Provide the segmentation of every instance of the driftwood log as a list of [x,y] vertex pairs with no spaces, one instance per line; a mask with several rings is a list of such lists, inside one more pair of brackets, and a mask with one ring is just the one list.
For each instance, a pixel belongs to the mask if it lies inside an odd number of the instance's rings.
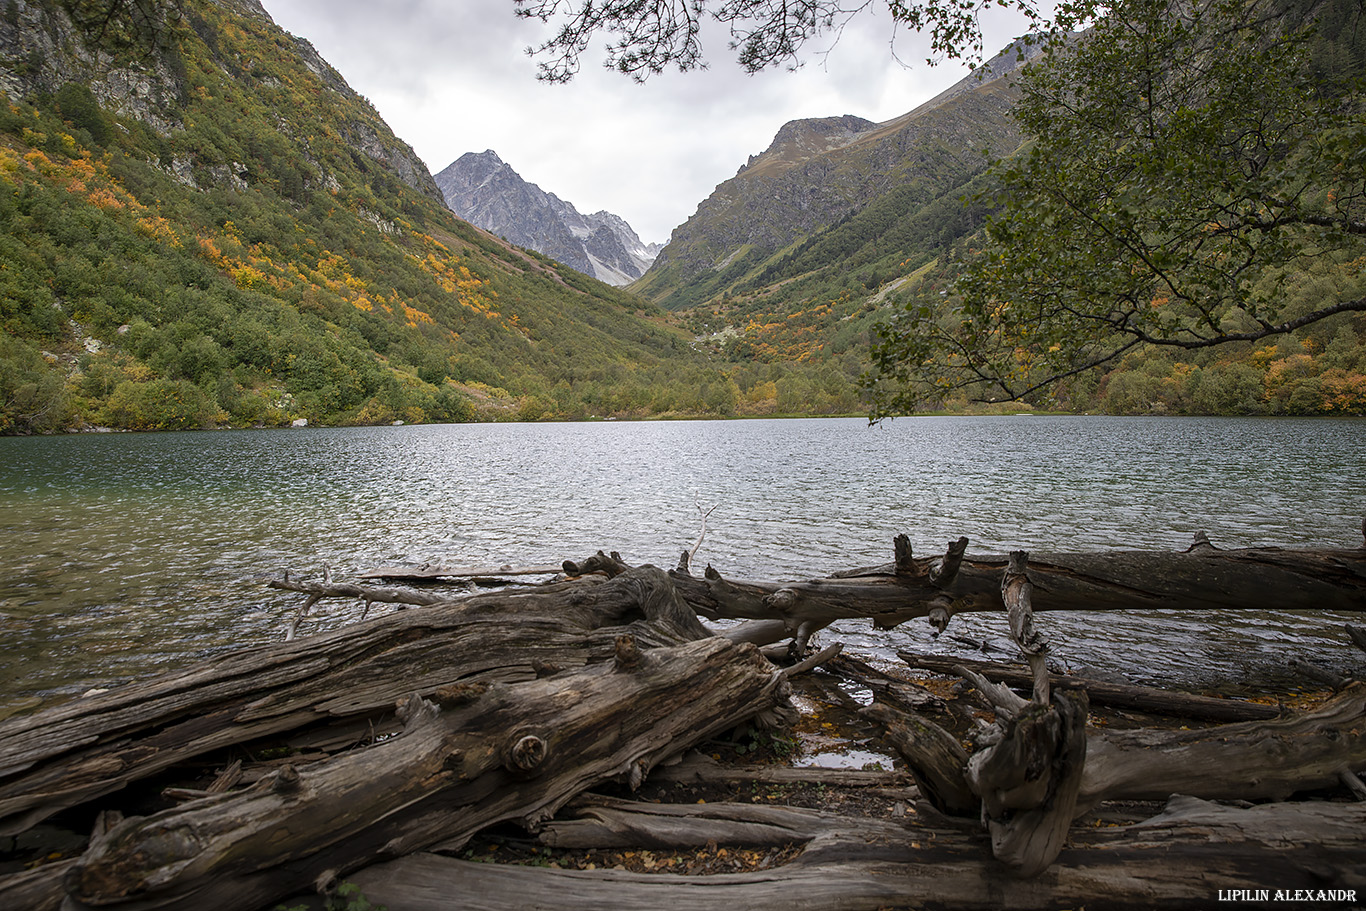
[[[166,790],[182,804],[139,819],[103,811],[85,856],[0,879],[0,907],[237,907],[247,911],[351,872],[392,909],[427,907],[420,882],[445,891],[506,877],[506,892],[471,899],[467,907],[534,907],[518,883],[559,890],[552,880],[481,869],[423,852],[454,852],[476,831],[499,820],[538,824],[590,785],[613,778],[635,786],[651,768],[702,739],[762,712],[785,714],[784,676],[749,645],[793,641],[789,653],[800,659],[812,633],[838,619],[869,618],[882,629],[922,616],[941,629],[960,611],[1003,611],[1031,664],[1032,703],[962,667],[996,718],[971,757],[952,736],[913,712],[937,697],[885,680],[873,687],[890,703],[866,709],[908,759],[924,796],[959,820],[924,812],[911,824],[827,819],[749,819],[747,833],[807,844],[798,863],[759,878],[678,882],[679,892],[639,891],[628,875],[570,879],[590,897],[603,882],[621,895],[596,906],[689,905],[790,906],[794,892],[825,908],[897,905],[910,890],[953,888],[958,906],[1033,907],[1072,899],[1124,906],[1104,877],[1067,866],[1087,863],[1115,878],[1113,861],[1132,854],[1147,907],[1193,898],[1189,889],[1161,885],[1176,875],[1160,853],[1192,844],[1196,831],[1215,832],[1204,884],[1265,862],[1276,826],[1300,833],[1288,845],[1320,843],[1285,884],[1309,883],[1311,869],[1347,871],[1332,883],[1359,881],[1363,840],[1355,808],[1325,813],[1298,805],[1226,819],[1221,809],[1190,806],[1123,842],[1068,826],[1077,814],[1100,799],[1165,797],[1176,789],[1208,797],[1278,799],[1305,788],[1351,785],[1366,767],[1362,686],[1352,686],[1315,715],[1187,732],[1112,734],[1085,730],[1087,697],[1048,677],[1030,610],[1258,607],[1366,610],[1366,550],[1220,550],[1201,542],[1185,553],[969,557],[962,538],[938,558],[915,558],[901,537],[892,563],[805,582],[749,582],[690,572],[691,552],[671,572],[626,565],[616,553],[563,564],[567,574],[597,576],[463,598],[337,583],[276,582],[308,598],[294,621],[324,597],[420,606],[332,632],[224,655],[196,667],[0,723],[0,835],[20,833],[64,808],[110,809],[119,790],[202,757],[273,742],[308,749],[306,756],[223,794],[237,779],[230,768],[210,787]],[[661,840],[717,830],[711,811],[682,808]],[[697,618],[749,621],[714,635]],[[386,897],[394,876],[413,877],[402,900]],[[833,660],[834,648],[799,663],[794,670]],[[572,909],[579,898],[555,892],[554,907]],[[1004,879],[990,848],[1017,872]],[[873,782],[885,773],[846,773]]]
[[[764,645],[793,639],[793,654],[802,653],[811,634],[838,620],[870,619],[876,628],[889,629],[913,619],[926,618],[941,632],[958,612],[1004,612],[1008,593],[1028,584],[1032,611],[1058,611],[1263,609],[1366,612],[1366,546],[1354,549],[1216,548],[1199,532],[1194,545],[1182,552],[1126,551],[1033,554],[1028,560],[1028,574],[1009,573],[1011,556],[966,556],[967,538],[951,542],[942,556],[914,557],[909,539],[902,534],[893,540],[894,561],[886,564],[837,572],[827,578],[802,581],[759,581],[728,578],[709,565],[700,578],[692,573],[690,552],[684,552],[670,576],[679,598],[695,615],[711,620],[749,620],[723,633],[727,638]],[[344,584],[275,583],[274,587],[306,593],[309,606],[325,596],[355,598],[365,602],[430,603],[440,595]],[[600,552],[584,561],[564,561],[562,570],[574,578],[596,573],[612,577],[632,569],[618,554]],[[1003,586],[1006,577],[1017,580],[1013,586]]]
[[[1279,706],[1236,699],[1201,696],[1150,687],[1120,684],[1061,674],[1050,674],[1051,686],[1086,690],[1092,705],[1107,705],[1150,713],[1205,721],[1222,722],[1273,719],[1283,714]],[[1033,685],[1032,672],[1027,669],[972,659],[917,654],[899,651],[898,656],[907,666],[943,674],[956,674],[959,668],[969,669],[989,681],[1027,688]]]
[[1353,684],[1320,711],[1300,718],[1226,725],[1201,731],[1086,732],[1089,700],[1085,691],[1052,690],[1044,661],[1047,645],[1034,623],[1027,554],[1014,552],[1003,574],[1001,588],[1013,639],[1030,662],[1030,701],[960,666],[954,670],[977,688],[996,718],[978,734],[981,748],[968,758],[944,730],[915,713],[880,706],[874,714],[888,723],[894,744],[910,764],[922,792],[941,813],[964,813],[963,786],[980,801],[981,820],[989,826],[993,855],[1028,879],[1048,869],[1062,849],[1075,816],[1104,800],[1164,799],[1173,792],[1207,798],[1282,799],[1302,790],[1335,786],[1366,764],[1366,684]]
[[1315,712],[1273,721],[1241,723],[1178,731],[1105,731],[1090,738],[1079,804],[1082,808],[1113,799],[1161,799],[1173,793],[1228,800],[1281,800],[1298,792],[1337,786],[1341,770],[1366,770],[1366,684],[1354,683]]
[[406,727],[399,736],[366,749],[295,770],[290,766],[243,792],[202,799],[145,819],[129,819],[98,838],[64,879],[76,906],[117,904],[124,909],[178,908],[255,909],[297,890],[300,882],[333,880],[377,858],[401,856],[436,845],[457,848],[482,827],[513,818],[536,824],[587,787],[615,776],[638,785],[656,762],[751,717],[788,712],[785,679],[751,647],[712,637],[675,648],[641,651],[629,636],[621,636],[612,662],[539,680],[491,686],[467,683],[437,690],[435,704],[414,695],[406,706]]
[[[1282,548],[1218,549],[1200,534],[1195,545],[1183,552],[1117,551],[1084,554],[1040,553],[1031,555],[1028,566],[1033,611],[1055,611],[1263,609],[1366,612],[1366,549],[1288,549]],[[692,574],[686,554],[672,574],[681,598],[703,618],[752,620],[725,635],[763,645],[795,637],[802,646],[810,634],[838,620],[866,618],[884,630],[923,616],[942,630],[954,615],[966,612],[1002,612],[1002,577],[1009,564],[1009,556],[966,556],[967,538],[952,542],[942,556],[914,558],[909,540],[899,535],[894,542],[895,559],[891,563],[835,573],[829,578],[795,582],[749,581],[725,577],[709,565],[701,577]],[[619,558],[600,553],[587,561],[564,563],[566,573],[621,572],[628,568]]]
[[642,908],[686,908],[692,911],[790,911],[795,907],[840,911],[872,911],[893,907],[941,907],[959,909],[1050,909],[1077,907],[1145,909],[1214,907],[1231,893],[1265,881],[1272,870],[1276,889],[1305,891],[1323,907],[1345,908],[1366,896],[1366,852],[1362,851],[1366,804],[1284,803],[1241,809],[1179,797],[1161,815],[1135,826],[1074,829],[1056,864],[1035,879],[1006,879],[986,848],[986,834],[969,824],[922,814],[906,822],[846,817],[788,808],[710,805],[681,820],[677,808],[642,805],[585,810],[580,819],[551,825],[543,836],[549,842],[583,842],[625,831],[646,844],[683,850],[705,837],[720,844],[798,843],[805,846],[797,861],[779,869],[698,877],[603,870],[577,871],[477,863],[425,852],[368,868],[351,877],[370,901],[386,905],[390,911],[447,911],[454,895],[468,911],[637,911]]
[[17,834],[62,809],[93,800],[200,755],[268,738],[320,734],[339,749],[394,731],[394,703],[414,692],[430,697],[438,688],[463,681],[492,682],[532,679],[547,669],[573,667],[612,656],[616,635],[629,631],[643,647],[674,644],[708,635],[694,615],[677,601],[668,578],[658,570],[643,568],[602,583],[585,582],[514,593],[491,593],[424,609],[398,612],[361,624],[293,642],[241,650],[186,669],[0,723],[0,836]]

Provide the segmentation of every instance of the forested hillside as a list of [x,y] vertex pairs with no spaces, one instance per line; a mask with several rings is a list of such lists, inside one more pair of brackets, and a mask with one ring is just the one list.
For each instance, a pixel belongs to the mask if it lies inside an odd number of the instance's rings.
[[[1008,115],[1016,91],[1008,79],[968,81],[916,112],[881,125],[846,116],[790,124],[693,216],[633,293],[613,288],[453,218],[425,166],[307,42],[281,31],[254,0],[44,0],[0,0],[0,434],[97,427],[143,429],[478,420],[854,413],[866,410],[906,355],[881,328],[911,313],[952,325],[955,289],[1001,199],[992,157],[1008,162],[1026,134]],[[1344,313],[1286,335],[1195,351],[1141,348],[1006,406],[1145,413],[1366,414],[1366,320]],[[1351,0],[1331,4],[1309,49],[1318,89],[1360,120],[1366,35]],[[1248,273],[1245,286],[1277,298],[1293,316],[1329,298],[1366,293],[1360,256],[1315,256],[1291,275]],[[911,410],[980,408],[970,394],[929,389],[906,401]],[[1015,60],[1010,52],[988,65],[1000,77]],[[870,345],[883,374],[870,387]]]
[[[714,350],[738,364],[803,362],[826,370],[827,388],[881,394],[915,345],[887,343],[882,327],[899,314],[924,313],[923,326],[956,322],[955,290],[965,265],[988,241],[982,229],[1001,204],[1001,173],[1015,157],[1003,144],[1028,140],[1006,108],[984,105],[982,95],[1017,98],[1008,80],[959,85],[957,103],[971,112],[966,119],[944,110],[921,113],[912,167],[903,167],[894,186],[851,205],[852,211],[821,224],[808,200],[841,188],[840,166],[867,145],[867,139],[820,150],[781,139],[707,201],[635,289],[679,311],[691,329],[709,339]],[[1197,350],[1137,347],[1121,358],[1024,397],[995,405],[968,390],[921,389],[896,401],[894,410],[1050,409],[1166,414],[1366,414],[1366,318],[1345,312],[1285,335]],[[1361,76],[1366,70],[1366,31],[1352,2],[1327,4],[1307,50],[1317,90],[1361,118]],[[1352,255],[1307,256],[1288,279],[1281,270],[1244,271],[1239,279],[1254,294],[1274,296],[1288,318],[1311,311],[1328,300],[1360,296],[1366,289],[1364,261]],[[727,218],[742,210],[751,220],[734,222],[751,234],[785,224],[791,238],[781,249],[735,231]],[[988,149],[1003,166],[991,170],[986,155],[962,156],[964,146]],[[1023,364],[1035,357],[1023,333],[1016,355]],[[765,161],[786,148],[788,161],[780,173]],[[1027,251],[1039,235],[1016,235],[1011,241]],[[869,344],[875,345],[879,370],[869,372]],[[993,61],[993,73],[1003,72],[1009,56]],[[1008,301],[1010,276],[1003,275],[1001,297]],[[749,194],[768,197],[759,208],[749,204]],[[789,213],[771,211],[786,197]],[[1307,188],[1310,197],[1328,192],[1322,186]],[[789,184],[781,194],[773,189],[779,180]],[[965,120],[975,131],[965,143]]]
[[424,165],[308,43],[281,31],[253,0],[102,3],[7,0],[0,28],[0,432],[19,433],[94,425],[138,429],[331,423],[730,413],[743,401],[733,367],[717,368],[659,308],[480,231],[450,215]]
[[718,355],[740,365],[806,364],[821,380],[794,377],[786,384],[797,396],[867,408],[860,382],[869,365],[868,352],[875,328],[889,313],[889,297],[954,243],[980,227],[987,207],[971,200],[983,189],[990,160],[1009,157],[1024,137],[1009,115],[1016,93],[1010,77],[1038,48],[1016,43],[942,95],[903,116],[878,124],[848,116],[787,123],[764,153],[751,158],[735,177],[721,185],[677,231],[650,271],[630,289],[670,309]]

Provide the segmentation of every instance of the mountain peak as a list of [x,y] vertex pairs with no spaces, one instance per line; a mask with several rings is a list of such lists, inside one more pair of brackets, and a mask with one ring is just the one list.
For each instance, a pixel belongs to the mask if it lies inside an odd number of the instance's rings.
[[460,217],[511,242],[536,251],[610,284],[625,285],[640,277],[656,257],[661,245],[643,243],[625,220],[604,210],[585,216],[570,203],[523,179],[491,149],[481,153],[466,153],[434,177],[450,209]]
[[847,115],[818,118],[809,118],[790,121],[780,128],[770,149],[789,143],[809,142],[815,140],[823,140],[840,144],[856,137],[860,133],[877,125],[873,122],[855,115]]
[[466,163],[467,167],[474,164],[482,164],[493,167],[506,167],[506,165],[494,150],[486,150],[483,152],[468,152],[461,156],[457,161]]
[[[907,113],[879,124],[850,114],[790,121],[782,126],[764,152],[754,156],[698,206],[694,215],[676,229],[648,275],[633,290],[674,310],[720,296],[766,270],[771,258],[795,243],[804,242],[897,193],[897,205],[888,204],[888,212],[910,214],[946,194],[956,193],[985,166],[984,151],[997,158],[1012,153],[1024,137],[1008,113],[1019,90],[1008,76],[1039,48],[1024,42],[1013,44],[973,75]],[[902,215],[890,214],[882,227]]]
[[760,155],[750,157],[746,164],[740,169],[741,173],[751,169],[757,174],[773,175],[815,156],[830,152],[854,142],[865,132],[878,126],[873,122],[854,115],[846,115],[788,121],[777,132],[770,146]]

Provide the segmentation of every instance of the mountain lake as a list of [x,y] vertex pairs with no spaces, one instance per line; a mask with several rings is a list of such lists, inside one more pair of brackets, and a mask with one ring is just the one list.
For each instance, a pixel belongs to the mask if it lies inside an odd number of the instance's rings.
[[[935,554],[960,535],[970,538],[969,554],[1033,551],[1184,550],[1201,530],[1218,546],[1359,547],[1366,508],[1366,421],[1347,420],[1020,416],[901,418],[872,427],[863,419],[485,424],[0,438],[0,713],[177,667],[235,647],[279,640],[302,597],[268,589],[264,582],[283,573],[318,579],[327,565],[338,581],[391,564],[538,565],[616,549],[629,562],[672,566],[707,526],[697,560],[733,577],[794,580],[891,560],[893,536],[905,532],[919,555]],[[1286,677],[1293,657],[1341,671],[1362,664],[1341,628],[1361,615],[1299,614],[1254,606],[1244,611],[1042,614],[1039,623],[1061,665],[1122,675],[1134,681],[1216,689]],[[988,657],[1015,658],[1004,615],[958,616],[938,640],[923,620],[883,633],[864,621],[843,623],[819,634],[860,654],[894,660],[897,649],[966,655],[985,642]],[[359,602],[324,601],[303,623],[301,635],[358,620]]]

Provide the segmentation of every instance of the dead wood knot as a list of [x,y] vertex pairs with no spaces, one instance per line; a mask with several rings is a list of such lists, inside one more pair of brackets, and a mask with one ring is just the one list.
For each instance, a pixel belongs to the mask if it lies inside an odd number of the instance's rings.
[[504,764],[509,771],[518,772],[532,772],[545,761],[548,753],[548,747],[545,741],[537,735],[531,734],[525,734],[513,740],[506,754]]
[[303,789],[303,781],[297,769],[291,764],[286,764],[278,770],[272,784],[272,790],[281,794],[295,794]]
[[642,654],[633,636],[629,634],[624,634],[615,638],[614,668],[620,672],[629,672],[638,668],[642,658]]
[[798,593],[790,588],[783,588],[765,597],[762,602],[767,606],[780,611],[787,611],[794,607],[798,599]]

